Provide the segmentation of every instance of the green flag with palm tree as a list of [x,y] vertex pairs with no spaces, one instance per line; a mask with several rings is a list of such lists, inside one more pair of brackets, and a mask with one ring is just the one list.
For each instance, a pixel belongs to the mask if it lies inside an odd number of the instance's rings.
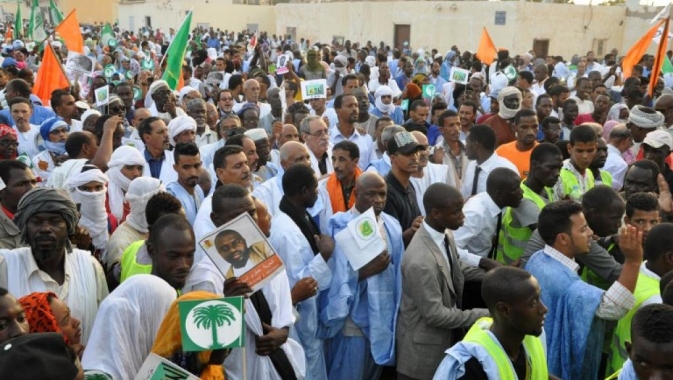
[[33,0],[31,8],[31,12],[29,21],[28,32],[28,38],[34,41],[40,42],[45,39],[47,35],[44,29],[43,21],[42,17],[40,13],[39,4],[39,0]]
[[244,347],[244,326],[243,297],[226,297],[228,298],[215,299],[180,301],[178,305],[179,309],[182,338],[182,348],[184,352],[214,350],[227,348]]
[[15,39],[19,39],[23,38],[24,35],[23,22],[21,11],[21,3],[17,3],[17,10],[15,20]]

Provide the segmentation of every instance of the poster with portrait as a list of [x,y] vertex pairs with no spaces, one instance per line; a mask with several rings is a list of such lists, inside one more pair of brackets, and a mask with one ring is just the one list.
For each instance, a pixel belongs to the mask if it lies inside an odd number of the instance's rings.
[[277,75],[281,75],[285,74],[289,72],[289,70],[286,66],[289,60],[290,63],[292,60],[291,56],[284,54],[278,56],[276,63],[276,73]]
[[468,70],[455,67],[452,67],[450,72],[450,76],[449,80],[450,82],[454,82],[462,84],[467,84],[469,76],[469,72]]
[[280,257],[273,249],[266,237],[249,214],[245,213],[220,227],[202,239],[199,244],[225,278],[238,277],[240,281],[249,285],[253,292],[258,290],[285,268]]
[[95,65],[93,58],[89,57],[85,55],[70,51],[68,54],[66,63],[65,67],[68,74],[79,74],[82,76],[92,76],[94,71]]

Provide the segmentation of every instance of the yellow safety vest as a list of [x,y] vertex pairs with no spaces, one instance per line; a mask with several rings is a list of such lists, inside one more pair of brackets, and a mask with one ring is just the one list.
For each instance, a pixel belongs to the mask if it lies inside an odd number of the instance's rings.
[[613,182],[613,178],[611,174],[611,173],[601,169],[599,169],[600,177],[601,177],[601,181],[603,185],[611,187]]
[[121,283],[131,276],[139,274],[151,274],[152,270],[152,265],[148,265],[138,264],[136,260],[137,253],[140,248],[145,242],[145,240],[140,240],[129,245],[124,251],[122,255],[121,264],[122,268],[120,278],[120,283]]
[[625,342],[630,342],[631,338],[631,322],[633,317],[644,301],[655,295],[660,294],[660,282],[639,272],[636,288],[634,292],[635,304],[634,308],[629,311],[624,317],[619,320],[615,329],[611,345],[608,361],[608,365],[606,373],[610,374],[622,368],[628,357],[625,346]]
[[[500,380],[517,380],[517,376],[514,370],[511,362],[508,356],[499,343],[492,336],[482,329],[481,325],[488,324],[492,324],[492,318],[484,318],[478,319],[470,329],[463,340],[465,342],[469,342],[478,344],[484,348],[497,365]],[[539,338],[530,335],[526,335],[523,341],[525,352],[530,360],[526,380],[548,379],[548,372],[546,359],[542,343]]]
[[[496,260],[506,265],[513,263],[521,257],[524,251],[525,245],[530,238],[533,232],[529,227],[512,227],[513,218],[512,209],[508,207],[503,217],[502,223],[502,227],[499,233],[498,240],[498,247],[496,256]],[[528,199],[535,203],[540,210],[545,206],[547,202],[554,199],[552,190],[549,188],[545,188],[545,192],[547,193],[548,201],[547,201],[528,187],[522,181],[520,186],[523,191],[524,198]]]
[[[576,200],[580,200],[584,195],[581,191],[580,187],[579,180],[572,171],[565,168],[562,168],[560,172],[560,176],[559,180],[562,182],[563,188],[563,196],[570,196],[571,199]],[[594,187],[594,179],[593,174],[589,169],[585,170],[585,174],[587,177],[587,186],[585,192]]]

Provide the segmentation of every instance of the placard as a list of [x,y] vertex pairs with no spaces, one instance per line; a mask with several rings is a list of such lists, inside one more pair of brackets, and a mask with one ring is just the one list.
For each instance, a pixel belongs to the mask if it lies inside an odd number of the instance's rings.
[[372,208],[349,222],[346,228],[335,235],[336,242],[345,254],[353,270],[357,271],[381,254],[385,250],[386,245],[380,232],[373,208]]
[[153,353],[150,353],[137,374],[134,378],[134,380],[171,380],[175,379],[186,380],[198,380],[200,379],[184,369],[173,363],[167,359]]
[[108,85],[95,89],[95,94],[96,106],[103,106],[109,103],[109,93],[110,89]]
[[239,296],[216,299],[178,301],[182,341],[182,351],[189,352],[215,350],[244,347],[244,330],[245,324],[244,320],[243,297]]
[[303,100],[316,99],[327,99],[327,83],[326,79],[318,79],[316,80],[300,81]]
[[84,75],[85,76],[92,76],[94,71],[95,65],[93,58],[89,57],[85,55],[70,51],[68,54],[66,63],[65,68],[68,73]]
[[292,59],[289,55],[283,54],[278,56],[276,63],[276,67],[277,67],[276,73],[277,75],[281,75],[285,74],[289,72],[289,70],[286,66],[288,61],[291,63]]
[[435,85],[431,84],[427,84],[422,87],[423,98],[428,99],[429,99],[433,98],[436,93],[436,90]]
[[245,213],[220,227],[210,234],[205,236],[199,243],[201,247],[226,279],[233,277],[238,277],[239,281],[246,283],[254,292],[258,290],[285,268],[280,257],[273,249],[266,237],[249,214]]
[[469,75],[469,71],[465,69],[454,67],[452,67],[450,72],[450,76],[449,80],[450,82],[454,82],[462,84],[467,84],[468,82]]

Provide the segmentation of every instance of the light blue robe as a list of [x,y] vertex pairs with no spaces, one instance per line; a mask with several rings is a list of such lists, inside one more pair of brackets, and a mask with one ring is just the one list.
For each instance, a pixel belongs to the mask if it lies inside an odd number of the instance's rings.
[[600,363],[605,325],[604,321],[594,316],[604,293],[601,289],[585,283],[578,275],[561,263],[548,255],[541,250],[534,254],[525,267],[538,281],[541,289],[541,299],[548,309],[545,324],[548,352],[548,372],[565,380],[592,380],[597,378]]
[[195,188],[195,192],[194,196],[190,195],[178,182],[171,182],[166,187],[167,191],[179,200],[181,203],[185,212],[185,215],[191,226],[194,226],[194,222],[200,206],[203,202],[205,196],[201,187],[197,185]]
[[[271,229],[270,243],[279,255],[283,262],[289,279],[290,288],[294,287],[298,281],[306,277],[313,277],[318,283],[319,292],[327,290],[330,286],[332,279],[332,272],[320,254],[314,255],[310,245],[297,226],[288,215],[279,211],[274,217]],[[295,307],[300,316],[290,332],[291,337],[297,337],[304,350],[306,357],[306,380],[327,380],[323,340],[317,337],[318,324],[317,295],[298,303]]]
[[[326,359],[329,380],[366,380],[379,378],[383,365],[395,365],[395,327],[401,296],[401,276],[399,271],[404,249],[402,238],[402,231],[398,221],[383,212],[380,216],[383,220],[387,236],[387,246],[392,262],[386,270],[361,282],[358,281],[358,272],[353,270],[345,254],[337,243],[330,263],[333,268],[333,277],[329,292],[321,294],[321,303],[319,335],[328,340],[326,344]],[[334,236],[345,228],[356,216],[349,211],[338,213],[331,218],[328,225],[329,235]],[[348,316],[358,326],[364,336],[343,336],[343,329]]]
[[632,361],[628,359],[623,366],[621,371],[617,379],[620,380],[638,380],[638,378],[635,372]]

